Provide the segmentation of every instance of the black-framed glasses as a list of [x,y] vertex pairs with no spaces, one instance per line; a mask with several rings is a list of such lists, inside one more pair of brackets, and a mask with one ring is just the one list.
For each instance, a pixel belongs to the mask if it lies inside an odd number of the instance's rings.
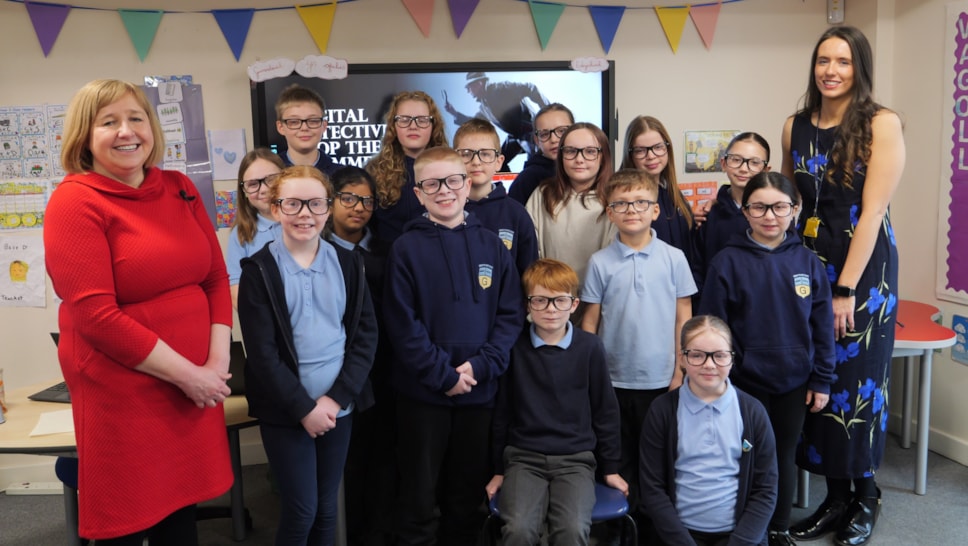
[[659,157],[664,156],[668,153],[668,149],[671,144],[670,142],[661,142],[651,146],[633,146],[631,149],[632,156],[639,159],[643,159],[647,157],[650,151],[651,151],[654,156]]
[[322,126],[326,119],[323,117],[315,117],[313,118],[300,119],[298,118],[290,118],[282,120],[286,127],[291,130],[298,130],[305,124],[308,129],[317,129]]
[[736,154],[726,154],[724,157],[725,162],[728,167],[737,169],[746,164],[749,171],[756,173],[761,172],[766,166],[766,161],[756,157],[744,158],[743,156]]
[[559,148],[559,153],[562,154],[563,158],[570,160],[574,159],[578,156],[579,152],[585,160],[592,161],[597,160],[602,151],[602,147],[583,147],[585,148],[569,147],[568,146]]
[[493,163],[501,151],[497,149],[480,149],[476,150],[470,149],[458,149],[455,150],[465,163],[470,163],[473,159],[475,155],[479,158],[482,163]]
[[429,127],[433,124],[434,118],[433,116],[419,116],[397,115],[392,118],[397,128],[408,128],[411,124],[415,124],[419,128],[425,128]]
[[630,205],[635,212],[646,212],[656,203],[655,201],[640,199],[641,200],[627,201],[617,201],[609,203],[608,206],[614,213],[626,213],[629,209]]
[[548,309],[549,305],[553,305],[556,310],[563,311],[570,311],[574,302],[577,298],[573,296],[559,296],[552,298],[541,296],[528,296],[527,299],[529,305],[532,310],[541,311]]
[[427,178],[415,184],[425,194],[430,195],[435,194],[441,190],[444,185],[451,190],[456,191],[464,187],[467,174],[455,174],[442,178]]
[[275,173],[259,179],[254,179],[244,180],[240,182],[240,185],[246,194],[254,194],[260,191],[261,185],[266,185],[267,188],[276,180],[281,173]]
[[564,134],[570,126],[559,126],[552,129],[535,130],[534,134],[539,140],[543,142],[549,140],[551,137],[553,135],[560,139]]
[[335,195],[342,206],[350,209],[355,208],[358,203],[362,203],[365,210],[371,211],[375,210],[376,202],[375,197],[371,196],[362,196],[349,192],[336,192]]
[[734,351],[718,351],[710,352],[692,349],[683,349],[681,353],[685,356],[686,363],[692,366],[703,366],[708,359],[712,359],[713,363],[719,367],[726,367],[732,364],[734,356]]
[[293,198],[282,198],[274,201],[284,215],[297,215],[306,207],[313,215],[323,215],[328,212],[332,200],[327,198],[301,199]]
[[764,217],[767,211],[772,211],[775,217],[787,217],[792,214],[794,206],[792,202],[778,202],[773,204],[757,203],[749,203],[744,206],[750,216],[754,218]]

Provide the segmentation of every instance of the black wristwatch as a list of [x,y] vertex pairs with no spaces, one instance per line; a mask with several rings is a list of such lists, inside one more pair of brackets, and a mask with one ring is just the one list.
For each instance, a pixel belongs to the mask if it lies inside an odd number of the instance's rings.
[[855,297],[855,290],[856,289],[841,285],[834,285],[832,288],[832,292],[834,296],[839,297]]

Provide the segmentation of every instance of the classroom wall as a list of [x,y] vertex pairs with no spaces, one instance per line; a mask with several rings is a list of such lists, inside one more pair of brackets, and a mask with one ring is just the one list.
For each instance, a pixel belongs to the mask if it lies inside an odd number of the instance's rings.
[[[627,10],[608,57],[616,62],[616,100],[622,139],[627,122],[637,114],[653,114],[666,124],[679,151],[685,130],[754,130],[764,135],[774,148],[773,168],[780,169],[780,129],[785,118],[794,111],[808,81],[810,49],[826,27],[826,0],[749,0],[723,5],[712,49],[707,51],[691,22],[687,23],[677,54],[672,53],[653,10]],[[285,57],[296,60],[319,52],[294,10],[256,12],[240,62],[235,61],[211,14],[165,14],[147,59],[140,63],[117,13],[73,9],[49,57],[43,56],[23,4],[0,1],[0,90],[0,106],[67,102],[77,88],[92,79],[106,76],[140,82],[145,75],[191,74],[203,88],[207,129],[250,128],[249,86],[245,68],[257,60]],[[907,123],[908,167],[893,208],[901,255],[901,296],[938,304],[949,314],[959,309],[934,299],[936,225],[933,213],[938,202],[941,65],[940,58],[944,1],[849,0],[845,22],[861,27],[875,45],[877,97],[900,112]],[[561,60],[604,53],[586,9],[566,7],[546,50],[541,50],[526,3],[513,0],[481,1],[459,41],[455,36],[445,1],[436,3],[430,38],[424,38],[401,3],[387,0],[359,0],[339,5],[327,53],[353,63],[410,62]],[[57,328],[55,304],[49,291],[47,309],[0,308],[0,361],[8,390],[58,378],[55,350],[46,333]],[[968,370],[942,356],[936,358],[931,448],[968,464],[968,422],[956,418],[968,411],[968,399],[960,395],[968,379]],[[0,456],[0,488],[17,478],[49,472],[50,460],[40,457]],[[133,7],[195,10],[221,7],[213,0],[128,3]],[[261,455],[256,434],[247,436],[246,460],[257,460]],[[79,5],[117,8],[122,2],[76,0]],[[292,6],[283,0],[254,0],[252,6]],[[681,175],[683,180],[709,180],[710,175]],[[629,5],[633,2],[596,0],[595,4]],[[217,189],[231,189],[234,181],[218,181]],[[657,0],[649,5],[674,5]]]

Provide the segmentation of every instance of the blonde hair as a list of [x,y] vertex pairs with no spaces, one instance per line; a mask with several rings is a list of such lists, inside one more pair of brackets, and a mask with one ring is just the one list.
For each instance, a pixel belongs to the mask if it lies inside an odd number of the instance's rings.
[[453,140],[453,147],[456,149],[460,140],[473,135],[484,135],[492,139],[499,155],[501,151],[500,139],[494,126],[490,121],[477,118],[472,118],[461,125],[455,133]]
[[680,347],[686,348],[687,343],[705,331],[710,331],[724,338],[731,349],[733,345],[731,330],[724,320],[712,315],[697,315],[687,320],[682,326],[680,336]]
[[65,120],[61,161],[63,169],[69,173],[78,174],[92,171],[94,159],[90,147],[90,140],[95,118],[100,110],[128,95],[132,96],[138,104],[146,113],[153,137],[153,147],[143,166],[153,166],[160,162],[163,154],[164,136],[153,107],[142,89],[132,83],[110,79],[99,79],[90,82],[81,88],[74,96],[69,105]]
[[254,149],[246,154],[240,163],[238,174],[239,187],[237,188],[236,203],[236,213],[233,226],[238,228],[237,235],[240,243],[244,244],[252,241],[256,233],[259,212],[246,196],[242,186],[244,174],[255,161],[260,159],[270,162],[281,170],[285,169],[285,164],[279,156],[267,148],[260,147]]
[[607,206],[612,194],[618,191],[630,191],[636,189],[644,189],[657,195],[659,190],[658,175],[654,175],[647,172],[634,169],[621,169],[614,174],[605,184],[602,194],[603,200],[603,206]]

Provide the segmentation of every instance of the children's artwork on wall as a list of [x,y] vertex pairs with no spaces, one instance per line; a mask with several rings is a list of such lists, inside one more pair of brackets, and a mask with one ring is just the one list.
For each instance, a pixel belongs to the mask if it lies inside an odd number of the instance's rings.
[[18,181],[0,182],[0,231],[17,231],[31,229],[39,229],[43,227],[43,221],[50,181],[46,180],[32,181]]
[[723,172],[719,160],[725,153],[729,143],[739,131],[685,131],[685,173],[714,172]]
[[8,106],[0,107],[0,182],[12,181],[23,178],[34,179],[63,176],[59,158],[62,142],[65,105],[44,105],[42,106]]
[[968,317],[955,314],[952,317],[952,328],[956,334],[956,343],[951,349],[951,358],[955,361],[964,364],[968,364],[968,338]]
[[244,129],[235,129],[231,130],[209,130],[210,156],[212,161],[214,180],[235,180],[238,174],[239,164],[246,153],[245,133]]
[[46,279],[42,238],[34,237],[2,236],[0,240],[0,306],[11,307],[46,307]]
[[217,228],[229,228],[233,226],[236,212],[236,190],[226,190],[224,191],[217,191],[215,195],[216,205]]
[[716,199],[719,183],[715,181],[688,181],[686,182],[679,182],[678,184],[683,195],[690,204],[693,211],[697,211],[708,202]]

